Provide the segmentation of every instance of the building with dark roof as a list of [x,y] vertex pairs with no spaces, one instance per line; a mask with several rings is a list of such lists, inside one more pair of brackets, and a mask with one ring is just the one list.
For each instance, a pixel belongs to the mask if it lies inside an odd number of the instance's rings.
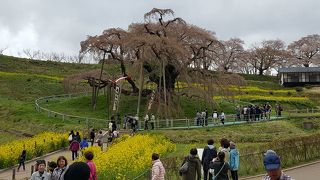
[[302,86],[308,84],[319,84],[320,86],[320,67],[292,67],[290,68],[279,68],[279,70],[280,84],[287,87],[291,86]]

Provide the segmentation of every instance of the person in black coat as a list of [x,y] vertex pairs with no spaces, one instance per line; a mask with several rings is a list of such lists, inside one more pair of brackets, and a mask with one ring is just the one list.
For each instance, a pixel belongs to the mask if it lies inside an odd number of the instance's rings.
[[203,152],[202,157],[201,163],[203,167],[204,175],[204,180],[207,180],[208,178],[208,173],[209,174],[209,180],[213,179],[212,178],[212,174],[211,174],[207,172],[209,171],[209,165],[212,160],[217,157],[217,151],[215,147],[214,146],[214,141],[213,139],[209,139],[207,142],[208,145],[205,147]]
[[221,151],[217,154],[217,159],[216,157],[214,161],[211,161],[209,167],[214,170],[214,175],[216,176],[215,180],[229,180],[228,173],[229,169],[230,171],[230,167],[229,163],[224,161],[225,157],[225,153]]

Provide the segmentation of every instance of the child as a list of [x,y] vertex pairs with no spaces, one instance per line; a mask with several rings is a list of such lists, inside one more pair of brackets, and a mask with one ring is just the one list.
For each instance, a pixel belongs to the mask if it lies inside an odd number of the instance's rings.
[[88,141],[87,143],[87,139],[85,136],[80,143],[80,148],[81,150],[89,146]]
[[51,174],[45,171],[46,165],[46,164],[45,160],[38,160],[37,163],[38,170],[32,174],[31,178],[29,179],[32,180],[50,180],[51,178]]
[[22,153],[19,158],[19,165],[17,170],[18,172],[22,164],[24,172],[25,170],[25,166],[26,154],[26,150],[23,150]]
[[96,169],[96,167],[93,161],[92,160],[94,156],[92,152],[91,151],[87,151],[85,154],[85,158],[87,159],[87,165],[89,166],[90,170],[90,176],[88,180],[97,180]]

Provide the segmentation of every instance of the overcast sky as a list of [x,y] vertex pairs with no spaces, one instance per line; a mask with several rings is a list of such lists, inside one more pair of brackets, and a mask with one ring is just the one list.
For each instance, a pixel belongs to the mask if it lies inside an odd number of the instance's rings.
[[70,55],[77,54],[80,48],[80,41],[85,40],[87,35],[99,35],[105,29],[116,27],[127,29],[128,25],[134,22],[142,22],[144,13],[150,11],[153,7],[162,8],[169,8],[175,11],[175,16],[180,17],[190,23],[215,32],[218,39],[225,40],[234,37],[238,37],[244,40],[247,48],[253,43],[264,40],[275,39],[283,39],[287,44],[309,34],[320,34],[320,0],[0,0],[0,48],[9,47],[3,54],[16,55],[24,49],[39,50],[45,52],[54,52],[65,53]]

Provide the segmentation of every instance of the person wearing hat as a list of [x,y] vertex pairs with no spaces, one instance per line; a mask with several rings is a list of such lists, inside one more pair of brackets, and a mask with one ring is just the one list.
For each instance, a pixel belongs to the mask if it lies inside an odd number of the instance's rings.
[[281,169],[281,163],[280,158],[276,153],[276,152],[272,150],[268,150],[264,155],[264,159],[263,160],[264,166],[267,172],[267,175],[262,179],[265,180],[293,180],[291,177],[283,173]]
[[45,160],[38,160],[36,165],[37,165],[38,169],[37,171],[33,173],[30,179],[31,180],[51,180],[51,174],[45,171],[46,165],[46,164]]

